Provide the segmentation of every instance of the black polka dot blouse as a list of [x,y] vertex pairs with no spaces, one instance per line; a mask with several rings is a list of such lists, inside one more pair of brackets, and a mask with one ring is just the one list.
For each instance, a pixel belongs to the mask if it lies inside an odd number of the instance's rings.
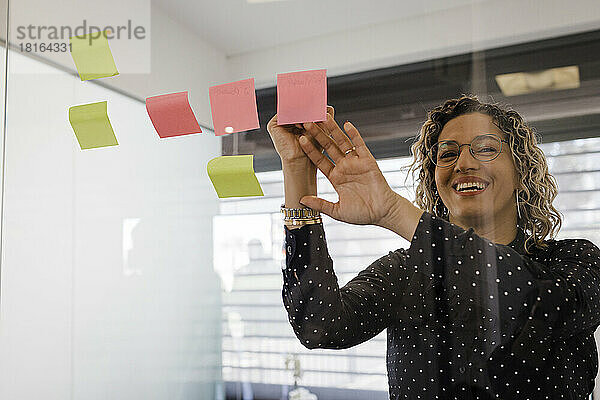
[[523,231],[519,230],[516,239],[508,245],[497,244],[455,225],[424,211],[408,250],[398,249],[375,261],[343,287],[339,287],[328,252],[322,223],[292,230],[285,228],[286,263],[283,272],[283,301],[296,336],[306,348],[345,349],[368,340],[387,328],[387,367],[390,399],[587,399],[593,388],[598,366],[598,356],[593,334],[600,321],[600,249],[586,239],[549,240],[547,249],[533,248],[533,254],[525,255]]

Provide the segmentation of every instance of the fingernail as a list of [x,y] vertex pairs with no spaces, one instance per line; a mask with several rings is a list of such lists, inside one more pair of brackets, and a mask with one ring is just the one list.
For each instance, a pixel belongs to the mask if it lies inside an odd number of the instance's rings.
[[306,144],[308,141],[308,139],[303,135],[302,134],[299,138],[299,142],[302,144]]

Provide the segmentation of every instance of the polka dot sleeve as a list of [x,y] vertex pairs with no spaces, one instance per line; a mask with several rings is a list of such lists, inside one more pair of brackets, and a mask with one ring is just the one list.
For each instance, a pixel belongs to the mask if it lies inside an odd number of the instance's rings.
[[555,337],[570,337],[585,332],[593,332],[600,324],[600,249],[587,239],[568,239],[559,241],[551,241],[551,250],[547,256],[534,262],[538,269],[538,275],[545,286],[538,297],[539,309],[537,314],[548,314],[553,313],[557,315],[557,323],[552,334]]
[[404,268],[404,251],[392,252],[374,262],[340,289],[334,272],[332,259],[329,255],[322,224],[315,224],[292,230],[285,229],[286,266],[283,272],[284,285],[282,291],[283,300],[291,324],[296,335],[304,346],[310,349],[317,348],[344,349],[363,342],[375,336],[392,323],[396,316],[395,311],[410,280],[411,272]]

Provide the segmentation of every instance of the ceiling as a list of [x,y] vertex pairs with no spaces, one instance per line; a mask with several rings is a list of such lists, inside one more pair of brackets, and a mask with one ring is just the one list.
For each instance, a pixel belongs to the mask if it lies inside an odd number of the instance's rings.
[[423,0],[419,1],[391,0],[366,1],[362,0],[285,0],[261,3],[250,3],[245,0],[199,0],[152,0],[152,4],[194,32],[228,56],[239,54],[301,40],[396,20],[403,19],[483,2],[488,0]]

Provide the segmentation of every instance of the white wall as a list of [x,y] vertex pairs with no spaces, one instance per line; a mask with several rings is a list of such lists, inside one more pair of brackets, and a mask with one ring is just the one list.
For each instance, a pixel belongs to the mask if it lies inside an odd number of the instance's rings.
[[[12,51],[9,63],[6,174],[0,314],[0,399],[219,399],[221,329],[220,278],[214,273],[212,261],[212,218],[217,212],[218,201],[206,172],[207,161],[220,154],[220,140],[211,133],[159,140],[142,103]],[[140,99],[156,94],[189,90],[191,104],[200,123],[211,127],[208,86],[226,81],[225,56],[158,10],[152,10],[151,36],[147,47],[110,46],[122,75],[102,80],[102,84],[122,90]],[[98,24],[135,17],[150,19],[150,9],[139,8],[146,0],[92,2],[25,0],[11,3],[11,26],[78,24],[82,18],[102,17]],[[108,99],[108,112],[120,146],[81,151],[68,121],[68,106]],[[43,58],[74,71],[73,62],[69,53],[44,53]],[[147,56],[151,63],[149,73],[138,73],[133,62]]]
[[[220,153],[220,140],[210,133],[160,140],[154,131],[143,104],[73,77],[14,53],[9,58],[11,72],[8,87],[6,179],[0,321],[0,399],[212,399],[220,373],[220,282],[212,266],[212,218],[217,212],[217,198],[205,171],[208,160]],[[120,146],[80,151],[68,121],[68,106],[102,100],[108,100],[108,112]]]
[[[330,76],[421,61],[494,47],[600,28],[600,3],[596,0],[580,0],[568,3],[558,0],[493,0],[404,19],[400,18],[391,22],[313,38],[228,57],[229,75],[230,81],[250,76],[255,77],[258,88],[276,84],[276,73],[315,68],[327,68]],[[340,12],[339,18],[347,14]],[[359,14],[351,17],[359,19]]]

